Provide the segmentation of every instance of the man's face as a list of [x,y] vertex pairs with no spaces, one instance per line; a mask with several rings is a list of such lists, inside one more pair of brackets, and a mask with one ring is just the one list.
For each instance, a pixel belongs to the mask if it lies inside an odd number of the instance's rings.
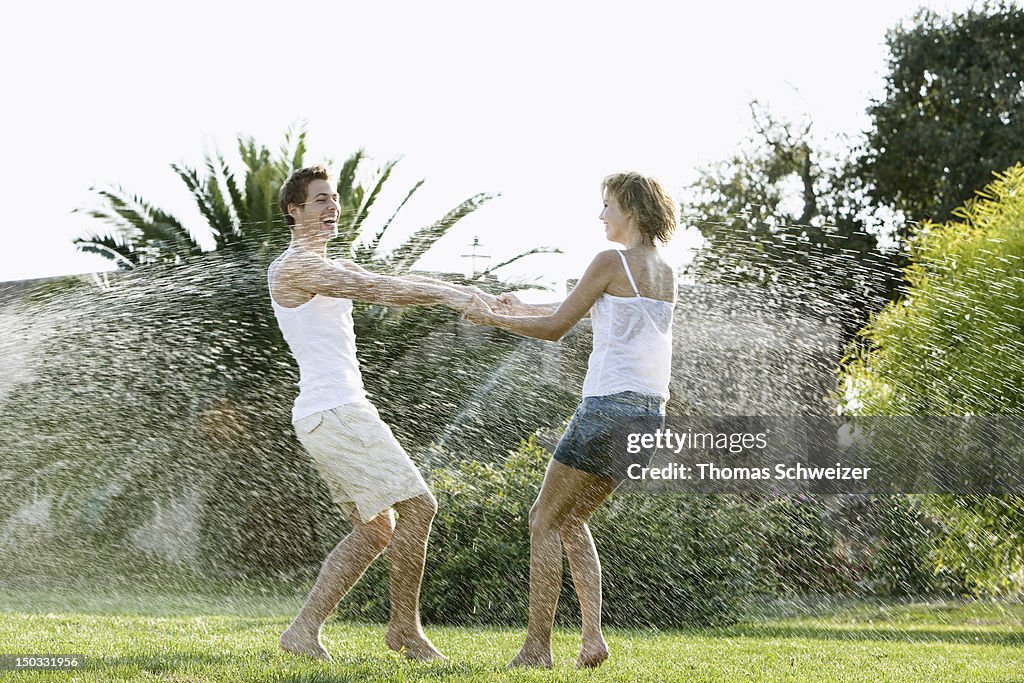
[[307,185],[307,192],[306,201],[300,205],[290,204],[289,213],[295,220],[296,224],[301,225],[307,230],[315,232],[318,237],[329,239],[337,236],[338,232],[337,223],[340,211],[339,196],[331,182],[325,179],[314,179]]

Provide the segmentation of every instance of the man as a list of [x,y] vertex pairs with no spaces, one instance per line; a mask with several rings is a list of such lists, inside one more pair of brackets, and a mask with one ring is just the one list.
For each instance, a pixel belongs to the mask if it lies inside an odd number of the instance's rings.
[[326,243],[336,236],[340,207],[328,170],[321,165],[295,171],[281,189],[280,205],[292,230],[291,245],[267,270],[273,309],[300,371],[299,393],[293,408],[293,425],[335,500],[352,518],[353,529],[328,556],[302,609],[280,639],[281,647],[291,653],[331,660],[319,637],[325,620],[374,559],[388,549],[391,612],[386,637],[386,646],[418,661],[444,658],[422,631],[418,609],[426,546],[437,503],[415,466],[367,400],[356,355],[352,315],[352,299],[397,306],[443,304],[462,311],[480,291],[424,278],[398,278],[373,274],[350,261],[326,259]]

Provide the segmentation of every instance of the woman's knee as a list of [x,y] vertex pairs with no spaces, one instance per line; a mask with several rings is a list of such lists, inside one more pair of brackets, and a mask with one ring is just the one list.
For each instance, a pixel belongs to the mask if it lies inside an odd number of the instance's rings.
[[535,503],[531,509],[529,515],[529,526],[531,535],[550,532],[551,531],[557,531],[560,525],[555,517],[547,507],[540,503]]
[[587,531],[586,520],[575,517],[570,517],[564,521],[559,530],[563,540],[567,544],[575,544],[585,540]]

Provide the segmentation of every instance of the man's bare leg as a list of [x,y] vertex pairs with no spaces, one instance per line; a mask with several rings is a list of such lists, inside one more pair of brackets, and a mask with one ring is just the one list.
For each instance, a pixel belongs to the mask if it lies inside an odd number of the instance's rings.
[[615,485],[610,479],[596,483],[580,500],[561,529],[561,537],[567,553],[574,585],[582,611],[582,641],[576,664],[577,668],[594,668],[599,666],[608,658],[609,652],[601,627],[602,585],[600,561],[587,521],[593,512],[608,496]]
[[388,552],[391,612],[386,637],[387,646],[411,659],[426,661],[445,658],[422,632],[419,613],[419,601],[428,539],[437,504],[432,495],[424,494],[395,504],[394,508],[398,514],[393,537]]
[[353,529],[326,558],[317,579],[302,608],[289,627],[280,637],[280,646],[290,653],[309,656],[318,659],[330,661],[331,657],[324,647],[320,639],[321,630],[327,618],[372,562],[390,544],[393,534],[391,514],[389,510],[366,523],[353,514]]

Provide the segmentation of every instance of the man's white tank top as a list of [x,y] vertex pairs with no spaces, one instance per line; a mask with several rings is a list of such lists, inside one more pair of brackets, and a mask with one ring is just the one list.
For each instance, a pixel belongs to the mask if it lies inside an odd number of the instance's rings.
[[673,303],[641,296],[623,253],[618,252],[636,297],[622,297],[604,294],[595,302],[590,311],[593,334],[593,350],[589,358],[588,369],[583,388],[583,396],[600,396],[630,391],[669,398],[669,383],[671,374]]
[[[300,368],[299,392],[292,410],[293,423],[312,414],[357,401],[365,400],[366,396],[357,359],[351,300],[317,295],[304,304],[291,308],[279,305],[271,296],[272,307],[283,335]],[[271,264],[268,270],[268,284],[272,283],[275,272],[288,250]]]

